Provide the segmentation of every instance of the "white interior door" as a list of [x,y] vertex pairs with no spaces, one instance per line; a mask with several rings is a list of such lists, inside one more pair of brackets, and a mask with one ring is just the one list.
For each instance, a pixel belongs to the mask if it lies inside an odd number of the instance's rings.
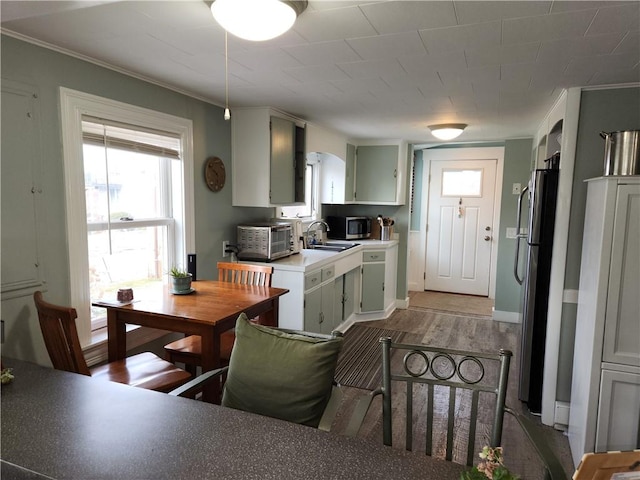
[[497,160],[431,160],[430,165],[430,175],[426,241],[425,274],[425,290],[432,290],[485,296],[489,296],[489,286],[493,237],[494,202]]

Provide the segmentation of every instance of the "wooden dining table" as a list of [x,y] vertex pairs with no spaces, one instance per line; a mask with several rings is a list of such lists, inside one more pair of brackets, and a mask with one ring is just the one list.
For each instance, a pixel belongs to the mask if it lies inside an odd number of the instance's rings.
[[[233,328],[239,315],[243,312],[250,318],[259,317],[262,324],[278,327],[279,297],[287,293],[287,289],[262,286],[242,285],[227,282],[200,280],[192,282],[193,292],[188,294],[173,294],[167,285],[143,292],[131,302],[125,303],[102,301],[94,301],[92,305],[107,308],[108,350],[108,358],[110,362],[126,358],[127,353],[126,336],[126,324],[132,324],[191,335],[199,335],[202,339],[202,372],[208,371],[220,367],[220,336],[223,332]],[[212,382],[203,390],[203,401],[219,403],[220,395],[218,386]]]

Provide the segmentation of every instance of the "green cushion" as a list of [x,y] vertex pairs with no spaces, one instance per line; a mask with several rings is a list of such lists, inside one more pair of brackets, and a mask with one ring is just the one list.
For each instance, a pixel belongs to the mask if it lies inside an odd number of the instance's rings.
[[237,320],[235,332],[236,338],[230,359],[229,368],[221,405],[310,426],[317,427],[330,397],[338,355],[342,346],[342,338],[321,339],[295,334],[287,333],[271,328],[249,322],[245,314],[241,314]]

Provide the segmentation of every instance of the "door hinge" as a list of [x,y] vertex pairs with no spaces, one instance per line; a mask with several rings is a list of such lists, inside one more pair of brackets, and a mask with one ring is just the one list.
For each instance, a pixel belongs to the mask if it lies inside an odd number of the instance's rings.
[[423,272],[423,280],[426,280],[426,272]]

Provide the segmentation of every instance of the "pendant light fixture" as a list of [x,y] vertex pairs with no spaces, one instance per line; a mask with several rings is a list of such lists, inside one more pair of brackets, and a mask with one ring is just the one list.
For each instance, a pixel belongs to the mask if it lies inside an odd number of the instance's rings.
[[456,138],[461,135],[463,131],[467,126],[467,124],[455,124],[452,123],[448,124],[440,124],[427,126],[433,135],[437,138],[441,140],[451,140]]
[[228,121],[231,117],[229,108],[228,95],[228,35],[225,29],[225,103],[224,116],[224,120]]
[[262,41],[274,38],[284,33],[292,27],[297,17],[307,8],[308,0],[293,1],[277,0],[215,0],[211,5],[211,11],[216,21],[227,31],[243,39],[254,41]]

